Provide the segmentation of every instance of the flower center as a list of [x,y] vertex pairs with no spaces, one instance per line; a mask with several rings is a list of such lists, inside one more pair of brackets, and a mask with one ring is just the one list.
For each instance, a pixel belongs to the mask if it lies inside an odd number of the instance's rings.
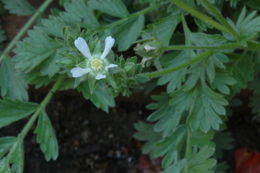
[[91,60],[90,64],[92,69],[96,71],[98,71],[102,69],[104,65],[104,63],[101,59],[97,58],[93,58],[95,59]]

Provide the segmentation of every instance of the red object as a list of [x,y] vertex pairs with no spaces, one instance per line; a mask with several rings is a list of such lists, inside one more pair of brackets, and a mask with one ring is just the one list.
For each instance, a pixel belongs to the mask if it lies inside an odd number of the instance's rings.
[[235,152],[236,168],[236,173],[260,173],[260,153],[259,153],[256,151],[249,150],[246,148],[240,148]]

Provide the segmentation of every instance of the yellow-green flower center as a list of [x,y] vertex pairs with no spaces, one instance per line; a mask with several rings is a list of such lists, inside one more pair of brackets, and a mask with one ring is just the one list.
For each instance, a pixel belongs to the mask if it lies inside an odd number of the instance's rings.
[[104,65],[104,63],[101,59],[97,58],[93,58],[95,59],[91,60],[90,64],[92,69],[96,71],[98,71],[102,69]]

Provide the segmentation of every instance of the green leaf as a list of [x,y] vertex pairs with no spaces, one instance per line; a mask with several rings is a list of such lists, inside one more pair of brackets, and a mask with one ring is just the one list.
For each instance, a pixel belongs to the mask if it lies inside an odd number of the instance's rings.
[[229,86],[232,86],[236,84],[236,80],[229,74],[228,73],[224,73],[218,72],[216,75],[215,79],[212,84],[212,86],[213,88],[218,90],[220,92],[227,95],[230,94],[230,90]]
[[176,162],[171,166],[161,173],[182,173],[184,168],[185,168],[185,167],[187,163],[187,162],[184,158],[183,160],[179,160]]
[[197,130],[199,129],[204,132],[208,132],[211,128],[215,130],[219,130],[222,123],[221,115],[223,117],[226,113],[225,107],[228,103],[226,99],[221,95],[213,91],[209,88],[209,87],[206,86],[202,87],[198,87],[191,92],[190,94],[191,94],[196,98],[194,101],[194,108],[192,108],[192,111],[190,115],[189,114],[188,122],[193,130]]
[[10,169],[9,164],[6,158],[3,158],[0,162],[0,173],[12,173]]
[[27,85],[26,81],[24,79],[24,75],[19,72],[14,68],[14,64],[10,58],[8,57],[4,59],[0,66],[0,81],[1,93],[2,97],[8,97],[13,99],[22,100],[28,100]]
[[236,85],[233,86],[234,93],[239,92],[242,88],[246,88],[248,84],[248,82],[254,79],[255,73],[255,68],[254,57],[249,55],[239,55],[235,54],[233,58],[236,58],[236,60],[233,65],[229,67],[228,71],[230,71],[232,75],[232,76],[236,81]]
[[16,14],[19,15],[30,15],[34,13],[35,9],[27,0],[2,0],[3,4],[4,2],[4,7],[10,11],[10,13]]
[[99,84],[98,83],[94,89],[93,87],[93,93],[92,93],[88,83],[87,82],[83,82],[78,88],[80,92],[82,92],[83,95],[85,99],[90,99],[95,106],[102,109],[103,110],[107,112],[109,111],[109,107],[111,107],[115,106],[114,95],[113,97],[112,91],[111,89],[107,87],[105,83]]
[[[72,2],[66,2],[64,6],[66,12],[64,12],[60,13],[60,19],[71,26],[73,26],[73,27],[80,24],[85,27],[88,28],[95,28],[99,26],[99,23],[92,9],[87,4],[85,0],[72,0]],[[58,30],[62,30],[62,28],[58,27],[61,28]]]
[[19,139],[19,137],[15,144],[14,148],[15,149],[11,152],[9,164],[10,164],[12,172],[17,173],[23,173],[24,167],[24,150],[23,143],[22,139]]
[[143,147],[142,150],[143,153],[146,154],[152,153],[156,148],[158,142],[160,142],[161,138],[161,137],[160,133],[156,132],[153,131],[153,126],[150,124],[148,124],[143,122],[139,122],[134,124],[135,128],[137,131],[136,135],[135,133],[134,136],[135,138],[142,141],[146,141],[146,142]]
[[42,111],[39,117],[38,121],[37,126],[34,132],[36,135],[36,139],[37,143],[39,143],[41,151],[44,153],[46,161],[50,161],[51,159],[56,160],[58,157],[59,153],[59,149],[58,142],[56,136],[55,131],[48,116],[45,111]]
[[[181,92],[177,92],[173,94],[172,98],[170,97],[166,94],[162,94],[158,96],[155,96],[152,98],[158,102],[148,105],[148,108],[157,109],[148,117],[148,121],[153,121],[151,122],[157,121],[154,125],[154,131],[157,132],[161,132],[163,137],[166,137],[170,135],[174,132],[178,126],[181,120],[183,113],[189,108],[192,98],[188,98],[191,96],[189,95],[185,95],[185,94]],[[176,103],[173,103],[173,99],[174,101]]]
[[208,146],[209,147],[214,147],[215,145],[213,141],[212,143],[212,139],[214,138],[214,132],[212,131],[207,132],[209,133],[204,133],[204,132],[197,130],[199,131],[196,131],[192,132],[191,139],[191,144],[192,142],[193,146],[200,147]]
[[186,127],[184,126],[178,126],[169,136],[165,137],[164,137],[159,133],[154,131],[153,129],[153,125],[140,122],[135,124],[135,127],[138,132],[133,136],[139,140],[144,141],[146,142],[142,150],[144,154],[149,154],[153,157],[163,157],[162,164],[163,168],[165,168],[169,167],[172,163],[176,161],[178,157],[178,153],[180,152],[183,145],[183,141],[186,134]]
[[17,101],[6,99],[4,100],[0,100],[0,128],[8,125],[12,123],[28,116],[34,112],[38,106],[37,104],[28,102]]
[[44,61],[55,54],[57,48],[58,48],[59,44],[54,40],[49,37],[48,36],[44,30],[38,27],[28,32],[29,37],[28,37],[21,42],[17,43],[17,47],[15,50],[16,55],[14,61],[15,59],[15,67],[23,72],[27,73],[31,71],[41,64]]
[[[183,87],[183,82],[186,80],[187,68],[184,68],[180,70],[175,72],[164,75],[158,80],[158,85],[164,85],[168,83],[167,88],[167,92],[170,93],[177,89],[179,89]],[[182,51],[176,55],[176,53],[172,53],[163,55],[160,59],[162,64],[164,67],[165,68],[173,68],[182,64],[183,64],[191,59],[195,55],[193,51]],[[168,59],[169,59],[169,61],[165,60]]]
[[110,15],[113,16],[122,18],[127,16],[129,14],[127,9],[124,3],[120,0],[90,0],[88,3],[89,6],[94,9],[98,10],[102,12]]
[[[229,22],[238,33],[240,36],[240,40],[244,43],[249,40],[255,39],[258,34],[260,31],[260,16],[257,15],[257,11],[254,11],[247,15],[247,9],[244,7],[239,16],[235,24],[233,21],[229,20]],[[234,38],[230,35],[226,35],[227,38],[231,40],[232,40],[236,39]]]
[[203,147],[199,152],[195,152],[191,157],[191,158],[188,162],[188,173],[196,173],[194,172],[203,173],[214,173],[214,171],[213,170],[216,164],[216,160],[211,158],[213,155],[215,150],[214,149],[214,148],[207,147]]
[[17,140],[17,138],[15,137],[1,137],[0,140],[0,158],[2,158],[7,153]]
[[179,12],[178,14],[171,15],[164,18],[160,19],[160,21],[154,24],[153,29],[155,33],[156,38],[160,40],[163,46],[168,46],[172,37],[173,34],[177,26],[180,22],[181,20]]
[[118,45],[118,50],[120,51],[124,51],[128,49],[137,39],[144,26],[144,23],[145,19],[143,15],[140,15],[139,17],[132,20],[129,20],[123,24],[112,29],[112,32],[115,38]]

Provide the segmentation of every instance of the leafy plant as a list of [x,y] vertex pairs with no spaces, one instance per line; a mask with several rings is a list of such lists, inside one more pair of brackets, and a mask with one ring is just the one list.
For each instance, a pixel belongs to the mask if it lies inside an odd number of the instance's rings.
[[[228,116],[227,109],[232,98],[244,88],[248,88],[248,82],[253,80],[258,71],[257,67],[258,61],[260,22],[258,11],[253,11],[252,4],[258,4],[257,0],[244,1],[240,0],[199,0],[195,1],[181,0],[152,1],[140,0],[133,1],[113,0],[65,0],[59,1],[65,10],[54,9],[48,18],[40,19],[34,27],[27,32],[28,36],[18,42],[25,33],[52,1],[47,0],[36,12],[27,1],[3,1],[4,5],[12,13],[23,15],[34,14],[13,40],[4,50],[1,56],[0,79],[1,94],[4,98],[0,102],[0,128],[24,118],[28,118],[28,122],[17,137],[0,137],[0,172],[13,173],[22,173],[24,161],[23,142],[29,131],[37,123],[34,133],[46,160],[56,160],[58,156],[58,142],[51,121],[46,112],[46,107],[54,93],[59,90],[75,89],[81,93],[97,107],[107,112],[116,105],[115,98],[120,95],[129,96],[136,91],[146,91],[150,96],[152,91],[156,90],[158,94],[152,97],[153,102],[146,107],[152,111],[145,122],[139,122],[134,125],[137,131],[135,138],[144,142],[143,153],[148,154],[153,158],[162,157],[163,173],[203,173],[224,172],[228,169],[225,163],[216,164],[222,155],[222,150],[230,149],[232,141],[229,133],[223,133]],[[28,102],[27,85],[34,85],[38,87],[49,85],[53,86],[43,101],[39,104]],[[259,96],[257,79],[254,83],[255,95],[252,99],[252,104],[256,113],[260,112],[258,104]],[[225,13],[225,9],[234,10],[237,12],[233,14]],[[15,56],[10,58],[9,53],[14,47]],[[0,42],[5,39],[0,34]]]

